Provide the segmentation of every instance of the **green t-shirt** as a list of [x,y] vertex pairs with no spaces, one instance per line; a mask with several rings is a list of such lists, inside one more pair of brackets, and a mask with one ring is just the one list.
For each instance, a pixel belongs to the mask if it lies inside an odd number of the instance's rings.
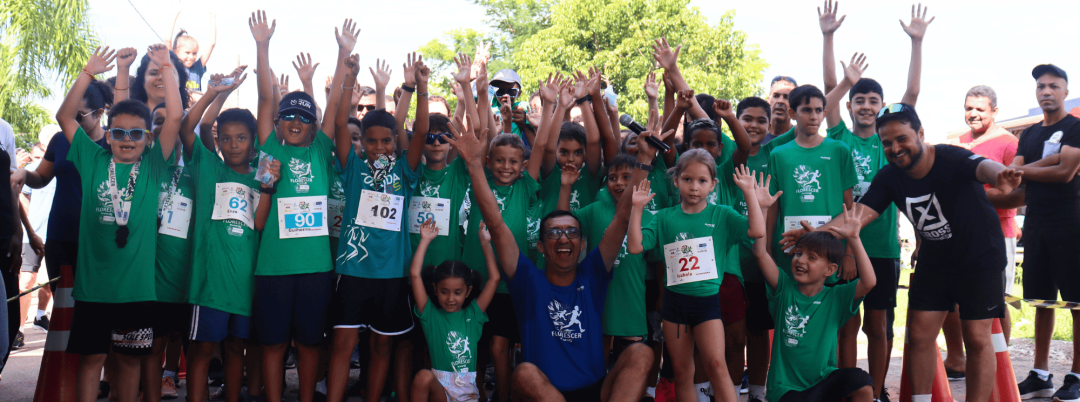
[[[424,260],[424,266],[440,264],[445,261],[462,259],[463,222],[467,222],[465,210],[463,206],[471,184],[470,178],[463,157],[455,159],[442,170],[433,170],[424,165],[420,166],[420,177],[414,196],[430,197],[448,199],[450,207],[449,222],[449,230],[445,233],[441,232],[430,244]],[[420,240],[420,234],[410,234],[414,251]],[[420,216],[408,216],[409,219],[422,220]]]
[[[838,125],[827,130],[828,138],[844,142],[850,149],[858,180],[858,184],[853,188],[854,202],[859,202],[880,169],[888,164],[878,134],[865,139],[856,135],[848,129],[845,122],[841,121]],[[895,259],[900,257],[900,251],[898,239],[898,231],[897,210],[895,204],[890,204],[884,213],[860,231],[863,243],[869,258],[890,258]]]
[[474,300],[461,310],[453,313],[449,313],[436,306],[430,297],[421,314],[416,306],[413,311],[419,318],[430,353],[432,368],[440,371],[460,373],[476,372],[476,362],[477,344],[480,338],[484,324],[489,321],[487,313],[482,311]]
[[[262,235],[258,256],[259,263],[256,269],[256,275],[274,276],[326,272],[330,271],[335,267],[330,252],[328,235],[317,235],[306,237],[281,238],[279,226],[279,202],[296,197],[310,197],[314,203],[322,202],[325,211],[330,190],[330,177],[333,173],[333,144],[321,130],[315,134],[315,140],[308,147],[298,147],[281,143],[274,131],[259,149],[281,161],[281,176],[277,183],[270,210]],[[312,215],[314,219],[309,226],[328,225],[326,213]]]
[[791,256],[783,251],[779,245],[782,233],[800,227],[799,220],[807,220],[817,227],[843,212],[844,192],[856,185],[858,181],[849,148],[842,142],[826,138],[815,148],[804,148],[794,141],[773,150],[770,156],[768,171],[771,176],[770,193],[774,194],[782,189],[783,194],[778,201],[780,206],[772,241],[774,258],[781,271],[790,274]]
[[[711,205],[724,205],[730,207],[743,216],[748,218],[748,211],[744,195],[734,182],[734,167],[732,161],[716,166],[716,171],[718,182],[707,199]],[[731,268],[725,273],[730,273],[738,277],[740,281],[751,280],[758,282],[763,282],[764,278],[760,272],[755,258],[752,253],[753,240],[748,237],[744,237],[740,244],[739,252],[728,256],[736,259],[727,267]]]
[[[673,182],[668,174],[668,167],[662,157],[659,155],[654,159],[653,168],[648,174],[647,177],[651,184],[650,191],[656,194],[652,200],[645,206],[644,210],[651,212],[655,215],[658,211],[679,204],[679,196]],[[632,193],[633,189],[626,189]]]
[[[129,233],[125,248],[119,248],[115,242],[117,229],[108,177],[109,166],[113,158],[111,153],[88,138],[87,134],[80,127],[75,134],[67,158],[73,163],[81,178],[83,198],[79,230],[78,271],[73,292],[73,299],[84,302],[111,303],[125,303],[157,300],[155,281],[155,264],[157,232],[158,185],[168,166],[159,143],[144,149],[131,201],[128,225]],[[117,192],[123,192],[127,186],[133,164],[115,163]]]
[[[626,247],[626,240],[624,236],[622,247],[613,265],[611,281],[608,286],[602,318],[603,331],[605,335],[628,337],[642,336],[647,335],[645,295],[645,276],[648,269],[643,254],[628,254]],[[610,194],[606,191],[598,195],[594,203],[574,212],[583,230],[589,249],[597,247],[608,227],[613,220],[616,210],[616,205]],[[642,226],[648,225],[653,219],[653,215],[647,212],[642,214]]]
[[[494,193],[504,220],[514,237],[519,249],[525,253],[534,250],[539,228],[541,217],[537,216],[540,203],[536,195],[540,185],[526,172],[510,186],[497,186],[485,168],[489,186]],[[477,272],[482,278],[481,284],[488,279],[485,259],[481,250],[479,235],[479,226],[483,217],[470,188],[469,195],[470,209],[464,243],[464,250],[471,250],[462,254],[462,261],[471,269]],[[497,293],[508,293],[506,278],[502,277],[498,286]]]
[[[196,209],[193,225],[201,229],[194,233],[194,247],[191,282],[198,285],[189,288],[189,303],[212,308],[233,314],[250,316],[254,289],[254,276],[259,243],[259,234],[254,228],[255,209],[259,203],[261,184],[255,180],[255,168],[249,174],[241,174],[226,165],[217,154],[205,148],[200,140],[195,142],[192,159],[188,166],[196,189],[195,197]],[[220,213],[226,212],[226,207],[230,207],[244,216],[250,216],[250,224],[238,218],[227,218]],[[214,218],[215,208],[219,209],[219,218]]]
[[157,250],[155,262],[156,272],[156,289],[157,301],[172,303],[188,303],[188,288],[192,263],[192,241],[195,224],[193,226],[195,189],[190,169],[177,165],[172,165],[160,179],[158,213],[161,220],[157,240]]
[[[739,268],[730,266],[737,261],[738,247],[748,230],[748,219],[729,207],[709,204],[702,212],[694,214],[684,213],[680,204],[660,211],[648,225],[643,225],[642,232],[643,238],[642,243],[644,250],[660,250],[662,256],[664,246],[676,242],[707,237],[711,237],[713,242],[713,251],[717,272],[717,278],[669,286],[665,289],[686,295],[701,297],[717,295],[723,278],[723,274],[739,272]],[[668,267],[664,279],[666,286],[667,278],[673,267]]]
[[[586,166],[579,169],[580,175],[578,179],[571,187],[570,212],[576,211],[594,202],[602,182],[601,171],[594,174]],[[556,210],[561,188],[561,169],[557,166],[542,178],[539,193],[539,198],[543,204],[541,218]]]
[[[328,227],[331,255],[336,257],[340,238],[340,233],[343,227],[344,211],[346,200],[345,189],[340,174],[332,174],[330,177],[331,182],[330,193],[328,200],[329,204]],[[334,173],[341,171],[340,164],[336,157],[334,160]]]
[[815,385],[837,369],[837,332],[858,310],[862,300],[854,297],[858,280],[832,287],[826,286],[814,297],[807,297],[799,291],[797,281],[786,275],[779,275],[776,289],[767,287],[769,307],[776,329],[773,341],[771,363],[767,381],[768,387],[766,398],[771,401],[779,401],[787,392],[805,390]]

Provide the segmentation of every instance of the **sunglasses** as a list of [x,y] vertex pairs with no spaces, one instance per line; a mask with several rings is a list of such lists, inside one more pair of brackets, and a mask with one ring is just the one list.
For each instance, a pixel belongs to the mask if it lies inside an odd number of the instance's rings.
[[147,131],[146,129],[138,128],[133,129],[111,128],[109,132],[114,141],[122,141],[126,137],[134,141],[141,141],[144,137]]
[[777,82],[782,80],[790,83],[795,86],[798,86],[797,82],[791,77],[787,76],[778,75],[772,79],[771,84],[775,84]]
[[515,98],[519,96],[521,91],[519,88],[501,88],[496,91],[495,95],[499,97],[505,96],[509,95],[511,98]]
[[366,110],[368,112],[370,112],[376,109],[376,105],[357,105],[357,110],[358,112],[362,112]]
[[879,112],[877,116],[879,119],[889,114],[908,112],[914,114],[914,110],[909,106],[905,104],[901,103],[894,103],[886,106],[882,108]]
[[438,133],[434,134],[427,134],[426,143],[427,145],[435,144],[436,141],[441,144],[446,144],[447,142],[445,136],[450,136],[450,133]]
[[280,116],[280,121],[292,121],[298,118],[302,123],[307,124],[312,124],[314,120],[311,118],[303,115],[297,114],[288,114]]
[[557,240],[565,234],[568,239],[576,239],[581,236],[581,232],[580,228],[573,227],[568,229],[553,228],[545,230],[544,233],[545,238],[552,240]]
[[78,123],[82,123],[82,120],[86,117],[87,117],[96,113],[102,109],[97,109],[84,113],[77,113],[75,117],[76,122]]

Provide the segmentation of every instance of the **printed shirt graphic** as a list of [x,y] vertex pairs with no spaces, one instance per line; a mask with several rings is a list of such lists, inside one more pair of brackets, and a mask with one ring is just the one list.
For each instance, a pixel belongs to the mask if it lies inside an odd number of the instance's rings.
[[[67,157],[75,166],[81,177],[84,196],[82,206],[77,264],[80,274],[76,276],[73,296],[77,301],[107,303],[124,303],[156,300],[154,267],[157,232],[158,185],[168,166],[162,155],[160,145],[145,148],[136,182],[128,224],[129,235],[126,247],[118,248],[115,241],[117,228],[108,183],[108,171],[112,155],[87,137],[80,127],[75,134]],[[116,172],[118,191],[126,186],[133,164],[116,163]]]
[[[538,210],[540,203],[536,195],[540,185],[530,175],[524,174],[510,186],[497,186],[491,178],[490,172],[486,171],[489,186],[494,193],[502,214],[503,219],[513,235],[518,247],[522,252],[529,253],[530,249],[535,250],[535,243],[538,236],[539,223]],[[469,194],[470,209],[463,250],[480,251],[479,227],[482,217],[474,195]],[[485,283],[488,277],[485,261],[482,252],[463,252],[462,261],[482,277],[481,283]],[[504,275],[498,286],[497,293],[508,293],[507,282]]]
[[[1044,227],[1057,227],[1068,226],[1071,230],[1080,225],[1080,178],[1073,176],[1068,183],[1049,183],[1030,180],[1026,180],[1025,200],[1027,207],[1025,214],[1025,222],[1038,224]],[[1080,147],[1080,118],[1067,114],[1062,120],[1050,126],[1044,127],[1040,124],[1032,125],[1021,134],[1016,154],[1024,159],[1024,164],[1031,164],[1047,156],[1060,152],[1062,146]]]
[[306,147],[283,145],[275,132],[271,132],[270,136],[262,146],[256,148],[269,154],[282,163],[281,176],[275,186],[276,190],[261,238],[258,254],[258,260],[263,262],[257,265],[256,274],[270,276],[325,272],[333,270],[333,258],[331,257],[328,237],[318,236],[283,239],[279,237],[278,200],[283,198],[319,196],[329,198],[330,178],[333,173],[333,143],[321,130],[316,133],[314,142]]
[[776,148],[770,155],[768,170],[771,176],[770,193],[774,194],[781,189],[784,193],[778,200],[780,208],[772,241],[774,258],[781,271],[790,275],[790,270],[784,268],[791,266],[791,256],[785,253],[778,244],[782,234],[787,230],[784,217],[816,216],[825,216],[834,217],[842,212],[845,191],[857,185],[858,181],[850,149],[845,143],[825,138],[817,147],[805,148],[793,141]]
[[228,167],[217,154],[206,149],[201,141],[196,140],[191,161],[188,165],[196,190],[194,199],[196,204],[192,226],[200,228],[193,233],[193,262],[191,266],[191,283],[197,284],[188,288],[189,303],[212,308],[233,314],[250,316],[254,287],[254,277],[259,241],[259,233],[238,219],[212,220],[218,183],[236,183],[258,193],[262,187],[255,179],[255,168],[249,174],[241,174]]
[[484,323],[488,322],[488,315],[479,308],[475,301],[471,302],[460,311],[453,313],[449,313],[436,306],[433,299],[429,299],[423,310],[423,314],[418,313],[418,309],[414,307],[414,312],[420,320],[431,356],[433,369],[443,371],[459,373],[476,372],[476,363],[477,343],[480,338]]
[[[366,155],[358,156],[350,149],[348,164],[342,173],[346,194],[346,200],[344,216],[336,261],[336,273],[356,277],[380,279],[401,278],[406,276],[407,264],[412,255],[412,248],[408,230],[409,222],[405,215],[418,178],[417,172],[411,170],[404,154],[396,158],[394,165],[381,183],[374,183]],[[361,195],[364,190],[382,192],[404,197],[403,208],[396,212],[401,215],[399,231],[395,231],[363,226],[356,223]]]
[[[876,133],[868,138],[861,138],[848,129],[845,122],[841,121],[838,125],[827,130],[828,138],[843,142],[850,148],[858,180],[858,184],[853,188],[854,202],[859,202],[872,181],[882,167],[888,165],[879,137]],[[897,211],[895,206],[891,206],[874,221],[862,229],[861,234],[865,248],[869,257],[874,258],[900,258],[900,252],[898,238]]]
[[[600,171],[594,176],[586,166],[579,169],[580,175],[578,179],[571,187],[570,212],[576,211],[594,202],[601,185]],[[539,196],[544,206],[540,216],[541,218],[551,212],[556,210],[561,186],[561,168],[556,166],[542,180]]]
[[[195,206],[190,205],[191,218],[186,239],[159,233],[157,240],[157,250],[155,262],[156,270],[156,287],[157,301],[172,303],[188,303],[188,288],[192,263],[192,250],[193,242]],[[195,200],[195,189],[190,169],[173,164],[160,178],[159,189],[159,214],[163,207],[162,203],[168,199],[167,195],[170,190],[174,176],[177,170],[181,171],[174,196],[181,196],[191,200]],[[180,202],[174,198],[172,202]],[[170,217],[162,216],[163,220]]]
[[944,144],[935,146],[934,165],[922,179],[915,179],[891,165],[885,166],[878,174],[867,193],[860,202],[877,211],[882,211],[891,204],[895,204],[910,220],[916,232],[923,240],[920,251],[920,260],[935,261],[935,265],[958,270],[980,270],[993,269],[1000,273],[1005,264],[1004,240],[996,210],[989,204],[982,183],[977,181],[976,172],[978,165],[987,159],[962,148]]
[[606,373],[603,352],[601,316],[607,291],[612,275],[605,267],[601,254],[595,247],[578,265],[574,282],[568,286],[555,286],[548,281],[543,271],[538,268],[523,253],[519,255],[518,264],[514,278],[509,285],[522,339],[522,349],[524,360],[535,365],[548,376],[553,386],[562,391],[576,390],[597,383]]
[[[603,333],[607,335],[633,337],[647,335],[645,295],[645,276],[648,269],[643,254],[628,254],[626,247],[626,237],[612,268],[612,277],[603,310]],[[589,245],[598,245],[615,215],[616,206],[611,196],[606,190],[597,195],[596,201],[574,213],[581,225],[585,239]],[[648,225],[655,217],[650,213],[642,213],[642,225]]]
[[[463,227],[462,216],[459,212],[468,198],[468,194],[471,183],[463,158],[455,158],[445,169],[437,171],[430,169],[425,165],[421,165],[419,181],[414,195],[428,197],[450,199],[450,228],[449,233],[442,233],[432,241],[425,256],[424,265],[437,265],[445,261],[462,259],[462,245]],[[413,247],[419,244],[420,234],[410,234]],[[419,219],[414,216],[406,216],[407,219]]]
[[658,212],[652,221],[643,225],[642,232],[643,238],[642,243],[644,250],[662,249],[664,245],[679,241],[705,237],[712,237],[718,278],[664,287],[665,289],[689,296],[704,297],[717,295],[723,279],[723,273],[740,274],[738,246],[747,235],[748,227],[748,220],[729,206],[708,205],[702,212],[694,214],[684,213],[680,204]]
[[780,400],[787,392],[805,390],[815,385],[837,369],[837,330],[857,313],[862,300],[854,298],[858,280],[842,285],[826,286],[815,296],[809,297],[801,293],[795,280],[787,275],[779,275],[776,288],[767,288],[770,311],[775,321],[775,335],[773,341],[771,363],[768,378],[767,400]]

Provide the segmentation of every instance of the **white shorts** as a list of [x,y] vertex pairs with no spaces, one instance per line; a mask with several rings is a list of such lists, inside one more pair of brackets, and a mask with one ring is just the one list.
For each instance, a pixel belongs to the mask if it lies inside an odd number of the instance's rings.
[[1017,239],[1006,237],[1005,239],[1005,249],[1007,260],[1007,264],[1004,271],[1004,289],[1006,294],[1012,295],[1014,291],[1016,268],[1016,251]]

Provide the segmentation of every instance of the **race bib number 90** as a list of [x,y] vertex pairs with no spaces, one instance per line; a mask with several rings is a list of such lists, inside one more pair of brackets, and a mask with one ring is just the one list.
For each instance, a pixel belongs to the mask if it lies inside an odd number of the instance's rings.
[[295,238],[321,236],[328,236],[327,219],[327,198],[323,196],[311,196],[307,197],[291,197],[278,199],[279,238]]
[[410,198],[409,215],[411,220],[409,227],[410,233],[420,233],[420,226],[429,219],[433,220],[439,230],[438,236],[448,236],[450,228],[450,218],[451,208],[449,199],[429,197],[414,196]]
[[394,231],[401,231],[401,221],[403,213],[404,197],[392,194],[368,190],[362,190],[357,213],[355,223],[362,226]]
[[713,239],[709,237],[697,238],[670,243],[664,246],[664,254],[667,273],[667,286],[671,286],[719,278],[718,274],[714,250]]

